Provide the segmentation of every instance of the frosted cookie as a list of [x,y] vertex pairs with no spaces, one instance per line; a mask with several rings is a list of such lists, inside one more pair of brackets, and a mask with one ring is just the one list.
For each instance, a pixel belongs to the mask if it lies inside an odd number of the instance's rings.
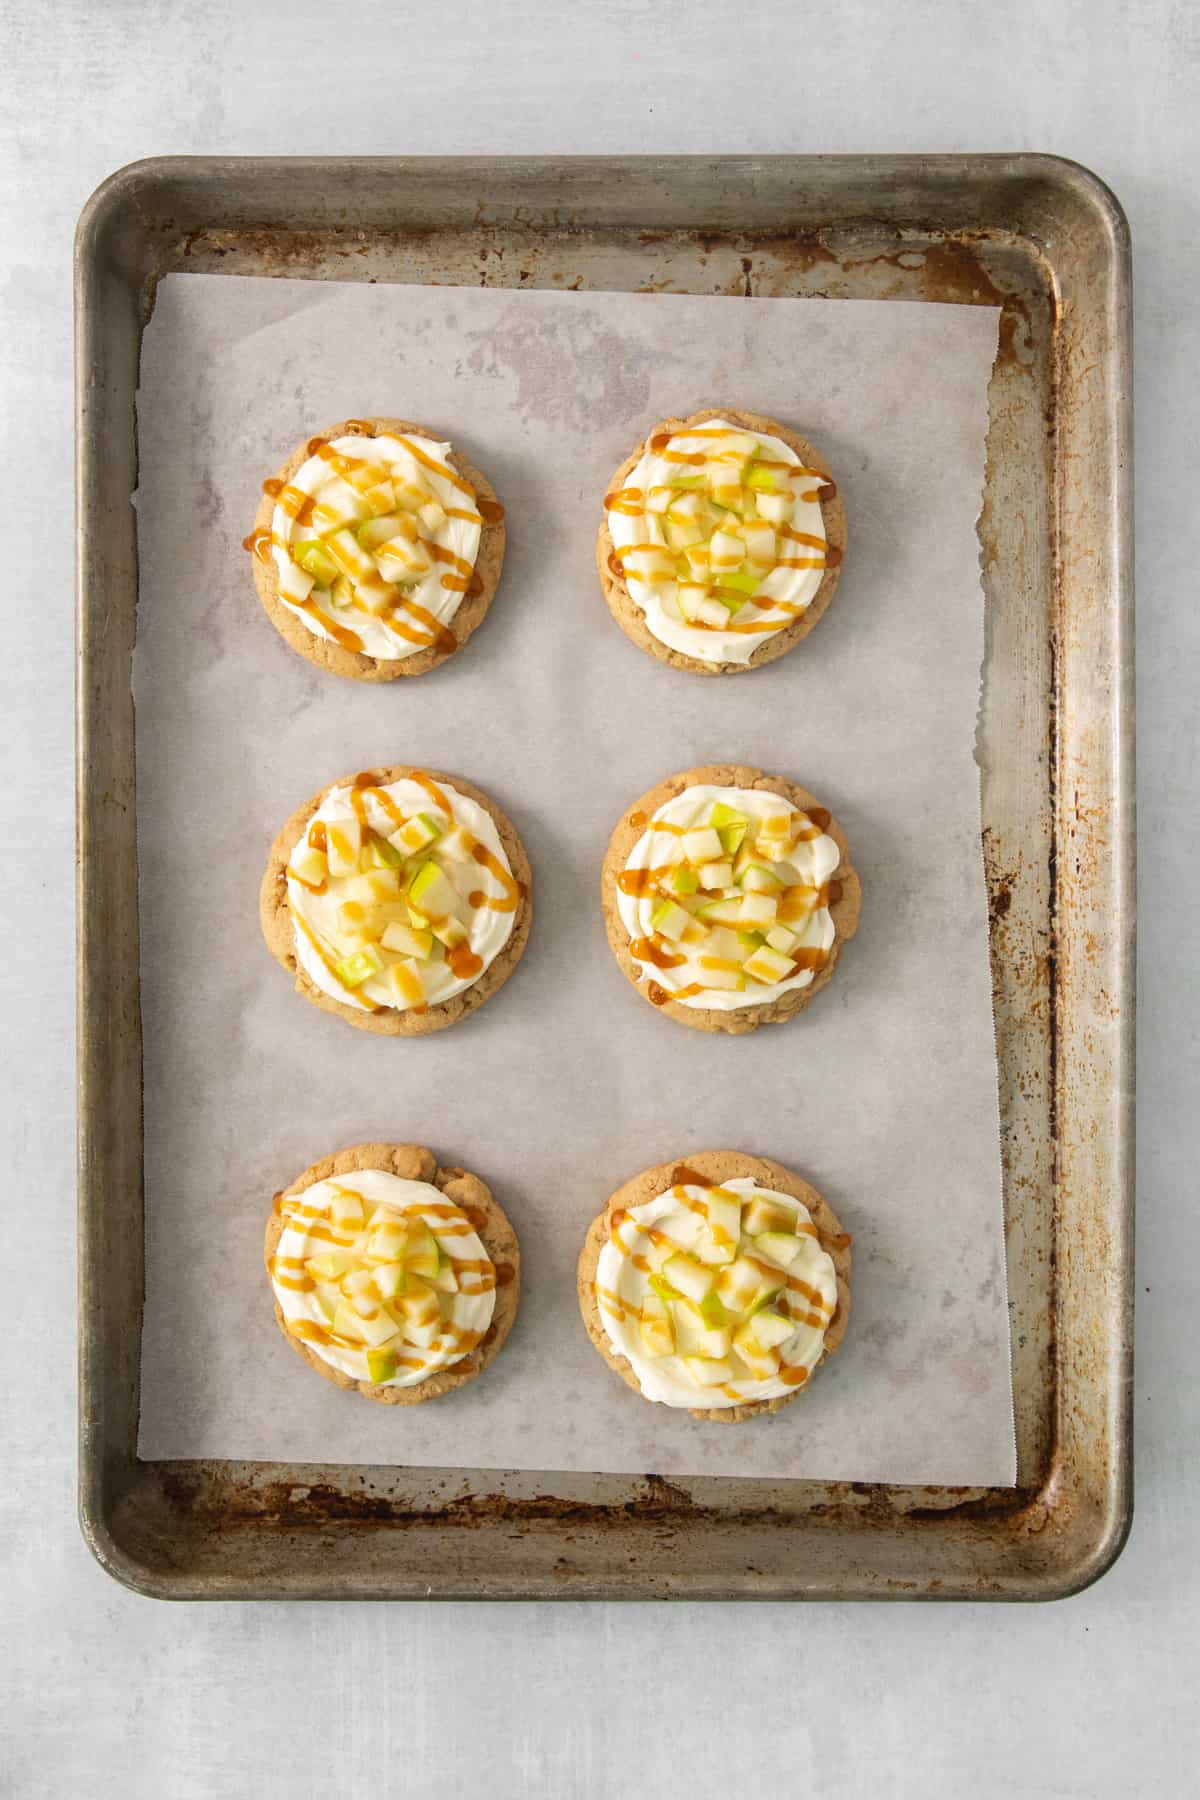
[[332,784],[294,813],[273,842],[260,894],[260,918],[271,953],[295,976],[297,990],[309,1001],[364,1029],[396,1036],[428,1032],[452,1025],[501,988],[523,954],[532,915],[530,867],[514,827],[496,805],[462,778],[398,766],[364,772]]
[[627,978],[659,1010],[689,1027],[737,1034],[791,1018],[830,980],[843,944],[857,929],[862,891],[839,824],[804,789],[754,768],[719,764],[672,776],[639,798],[613,831],[602,868],[602,904],[610,947]]
[[708,410],[658,423],[615,474],[604,500],[605,516],[597,540],[597,565],[606,601],[618,623],[637,646],[671,665],[705,674],[732,674],[775,660],[807,635],[832,599],[846,545],[846,513],[824,460],[802,437],[768,417],[735,409]]
[[356,680],[381,681],[428,672],[454,654],[482,622],[499,582],[505,546],[504,512],[487,480],[450,446],[419,426],[389,418],[347,420],[307,440],[263,486],[263,497],[245,546],[251,553],[256,590],[271,621],[290,646],[317,666]]
[[516,1234],[484,1182],[457,1168],[440,1169],[430,1151],[411,1145],[363,1144],[322,1159],[276,1197],[266,1230],[265,1255],[277,1322],[289,1345],[323,1378],[382,1403],[407,1405],[437,1398],[479,1375],[501,1348],[513,1324],[519,1301],[520,1259]]
[[612,1369],[646,1399],[721,1422],[739,1422],[761,1413],[777,1411],[805,1387],[816,1368],[837,1349],[845,1332],[850,1308],[850,1243],[832,1209],[814,1189],[782,1165],[738,1152],[715,1150],[648,1170],[618,1189],[589,1230],[578,1262],[577,1285],[582,1317],[593,1343]]

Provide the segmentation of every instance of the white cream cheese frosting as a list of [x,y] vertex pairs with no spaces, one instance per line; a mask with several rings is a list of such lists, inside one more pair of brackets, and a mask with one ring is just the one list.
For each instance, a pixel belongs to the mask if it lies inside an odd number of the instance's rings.
[[320,1181],[279,1203],[284,1228],[269,1264],[272,1287],[289,1332],[329,1365],[355,1380],[386,1386],[411,1386],[460,1361],[481,1341],[492,1321],[496,1295],[496,1269],[468,1217],[432,1184],[400,1178],[390,1172],[366,1169]]
[[326,795],[291,853],[287,867],[287,897],[297,961],[316,986],[344,1004],[362,1009],[427,1007],[444,1002],[475,984],[510,938],[521,895],[495,824],[486,809],[447,781],[415,776],[384,785],[339,786]]
[[819,490],[831,491],[828,476],[807,467],[784,441],[716,419],[673,435],[654,438],[623,486],[606,497],[606,518],[614,546],[611,567],[622,576],[652,635],[670,648],[701,662],[747,664],[757,649],[802,616],[817,593],[825,570],[833,561],[822,518]]
[[837,842],[824,831],[829,815],[802,813],[782,796],[766,790],[695,785],[668,801],[651,816],[618,878],[617,907],[634,959],[666,998],[688,1007],[728,1011],[770,1003],[791,991],[809,986],[827,959],[836,934],[829,908],[829,885],[841,862]]
[[614,1213],[598,1260],[595,1287],[598,1310],[613,1351],[629,1360],[645,1398],[676,1408],[717,1409],[785,1397],[804,1384],[819,1360],[838,1300],[834,1262],[821,1246],[809,1210],[793,1197],[760,1187],[747,1177],[713,1185],[682,1166],[674,1172],[682,1179],[647,1203]]
[[270,529],[270,552],[276,568],[281,602],[314,635],[381,660],[399,660],[431,647],[449,647],[449,628],[473,579],[483,520],[473,487],[449,464],[450,445],[416,435],[380,434],[310,440],[313,452],[277,494]]

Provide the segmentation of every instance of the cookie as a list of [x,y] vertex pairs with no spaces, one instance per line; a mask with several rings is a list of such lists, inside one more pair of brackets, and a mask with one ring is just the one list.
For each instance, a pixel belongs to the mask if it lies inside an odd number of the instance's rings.
[[794,1018],[830,980],[842,949],[858,928],[862,888],[838,822],[804,788],[750,766],[714,765],[686,771],[651,788],[627,810],[613,832],[602,867],[601,900],[610,948],[626,977],[659,1012],[691,1028],[737,1034]]
[[732,674],[769,664],[799,643],[820,619],[833,597],[847,542],[845,508],[822,455],[799,434],[767,416],[736,409],[705,409],[686,418],[659,421],[617,471],[606,492],[596,554],[602,591],[615,620],[638,647],[672,666],[707,675]]
[[319,668],[356,680],[385,681],[428,673],[461,649],[486,616],[500,579],[505,547],[504,511],[485,476],[425,427],[389,417],[345,420],[308,439],[263,486],[263,496],[244,547],[251,551],[255,586],[266,613],[288,645]]
[[577,1292],[585,1328],[606,1363],[640,1396],[716,1422],[735,1423],[783,1408],[806,1387],[815,1369],[839,1348],[850,1311],[851,1241],[826,1200],[784,1165],[737,1151],[710,1151],[646,1170],[617,1190],[588,1230],[577,1267]]
[[532,916],[531,869],[515,828],[497,805],[463,778],[400,766],[365,771],[331,784],[293,813],[273,842],[260,892],[260,919],[268,948],[291,974],[304,999],[362,1029],[389,1035],[419,1035],[448,1027],[472,1012],[504,985],[524,952]]
[[459,1168],[440,1168],[430,1150],[412,1145],[368,1142],[323,1158],[275,1197],[263,1247],[277,1323],[290,1347],[322,1378],[385,1405],[414,1405],[441,1397],[477,1377],[497,1355],[514,1323],[520,1294],[520,1253],[515,1231],[482,1179]]

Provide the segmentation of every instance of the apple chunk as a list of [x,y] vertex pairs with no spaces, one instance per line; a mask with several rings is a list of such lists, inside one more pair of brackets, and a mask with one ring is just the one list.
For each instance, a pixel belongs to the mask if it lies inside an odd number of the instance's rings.
[[663,1277],[672,1287],[686,1298],[699,1305],[712,1290],[716,1279],[713,1269],[693,1256],[680,1252],[668,1258],[662,1266]]

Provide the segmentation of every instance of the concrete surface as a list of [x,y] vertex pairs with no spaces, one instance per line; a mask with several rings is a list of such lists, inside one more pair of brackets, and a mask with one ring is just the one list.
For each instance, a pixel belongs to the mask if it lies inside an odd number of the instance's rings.
[[[1196,733],[1200,456],[1195,404],[1200,266],[1200,12],[1190,0],[1046,0],[1046,4],[750,4],[492,4],[470,9],[355,4],[0,0],[5,260],[1,349],[7,458],[5,778],[0,787],[3,1081],[10,1249],[0,1385],[0,1793],[18,1800],[159,1796],[488,1793],[606,1800],[775,1786],[771,1771],[828,1795],[1180,1795],[1196,1791],[1197,1517],[1196,1147]],[[1138,1516],[1125,1557],[1097,1588],[1051,1608],[936,1607],[780,1608],[231,1606],[171,1609],[122,1592],[89,1561],[74,1520],[70,236],[81,202],[113,167],[153,152],[1018,150],[1058,151],[1092,165],[1113,185],[1132,219],[1137,275],[1142,896]]]

